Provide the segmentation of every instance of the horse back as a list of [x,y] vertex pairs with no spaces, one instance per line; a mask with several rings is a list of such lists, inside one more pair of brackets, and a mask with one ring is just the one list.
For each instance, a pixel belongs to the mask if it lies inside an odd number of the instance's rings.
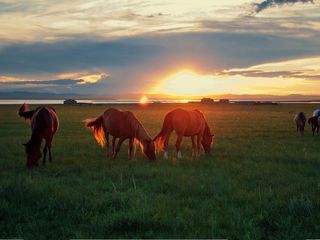
[[196,135],[204,131],[205,126],[204,117],[202,113],[198,110],[192,110],[192,111],[181,109],[180,108],[172,111],[167,115],[171,115],[172,126],[175,131],[179,134],[181,134],[185,136],[191,136]]
[[57,131],[59,124],[57,115],[55,109],[54,109],[50,107],[38,107],[35,111],[35,112],[31,121],[31,126],[33,131],[41,132],[45,135],[49,134],[53,134]]

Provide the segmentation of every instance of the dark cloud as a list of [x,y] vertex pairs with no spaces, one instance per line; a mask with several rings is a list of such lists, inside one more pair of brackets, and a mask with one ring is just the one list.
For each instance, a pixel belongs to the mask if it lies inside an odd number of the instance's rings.
[[274,7],[276,6],[280,6],[288,4],[303,3],[314,3],[314,0],[265,0],[259,3],[254,3],[252,4],[254,13],[258,13],[268,8]]
[[55,80],[29,80],[11,81],[0,81],[0,85],[67,85],[84,84],[85,82],[85,81],[81,79],[59,79]]

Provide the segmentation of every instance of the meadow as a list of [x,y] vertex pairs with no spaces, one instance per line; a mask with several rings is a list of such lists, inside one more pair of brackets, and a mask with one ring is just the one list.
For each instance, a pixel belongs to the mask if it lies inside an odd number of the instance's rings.
[[310,126],[306,126],[305,136],[301,137],[295,131],[292,112],[303,111],[309,116],[317,106],[310,104],[282,104],[275,106],[165,104],[143,105],[116,105],[120,108],[133,111],[153,137],[160,130],[165,113],[178,106],[186,108],[198,108],[204,112],[215,135],[213,157],[191,158],[191,139],[184,139],[182,145],[183,159],[177,160],[174,154],[175,135],[170,138],[170,160],[165,160],[159,155],[156,163],[149,163],[138,150],[135,160],[127,160],[127,143],[123,145],[117,160],[105,159],[105,151],[96,144],[89,130],[84,128],[82,120],[100,115],[109,105],[75,106],[54,105],[60,117],[60,128],[53,142],[53,162],[30,171],[25,168],[25,155],[22,143],[26,142],[30,135],[30,127],[16,115],[18,106],[0,106],[0,238],[49,239],[92,238],[216,238],[239,239],[297,239],[320,238],[320,136],[312,136]]

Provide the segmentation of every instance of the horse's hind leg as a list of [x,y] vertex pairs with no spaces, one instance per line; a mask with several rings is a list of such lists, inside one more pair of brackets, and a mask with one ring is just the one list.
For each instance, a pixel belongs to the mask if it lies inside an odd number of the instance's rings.
[[182,155],[180,149],[181,144],[183,136],[181,135],[177,135],[177,138],[175,146],[176,146],[177,158],[180,159],[182,158]]
[[47,164],[46,163],[46,158],[48,147],[47,142],[47,140],[43,149],[43,165]]
[[52,142],[52,137],[47,140],[49,141],[46,141],[46,144],[48,148],[49,152],[49,161],[52,162],[52,156],[51,152]]
[[168,159],[168,147],[171,133],[173,132],[171,131],[169,131],[166,136],[165,138],[164,145],[164,159]]

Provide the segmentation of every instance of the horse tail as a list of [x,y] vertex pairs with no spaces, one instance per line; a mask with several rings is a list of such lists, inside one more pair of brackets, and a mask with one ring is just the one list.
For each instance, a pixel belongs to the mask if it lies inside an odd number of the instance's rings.
[[35,112],[35,110],[32,110],[30,111],[28,106],[25,102],[19,109],[18,114],[19,116],[24,118],[26,120],[31,120],[31,119],[33,116]]
[[88,119],[84,120],[85,124],[85,126],[89,128],[93,131],[93,135],[98,144],[102,147],[104,147],[106,142],[105,135],[105,133],[103,125],[103,117],[102,115],[94,119]]
[[309,126],[312,122],[312,118],[311,116],[308,120],[308,121]]
[[172,130],[172,116],[170,113],[166,115],[164,120],[163,125],[161,130],[153,140],[155,144],[156,150],[159,151],[163,151],[164,149],[164,144],[166,140],[166,139],[171,132]]

